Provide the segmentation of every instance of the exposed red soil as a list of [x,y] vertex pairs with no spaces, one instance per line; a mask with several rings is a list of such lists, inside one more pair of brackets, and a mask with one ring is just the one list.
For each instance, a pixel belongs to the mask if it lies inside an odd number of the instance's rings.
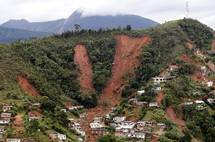
[[177,117],[174,110],[171,106],[170,106],[166,108],[166,117],[172,121],[176,124],[181,128],[185,127],[185,122],[182,118],[182,115],[181,117]]
[[12,126],[16,131],[17,135],[19,133],[22,133],[24,129],[24,125],[23,116],[22,114],[19,114],[14,117],[14,121]]
[[92,122],[94,117],[99,116],[103,116],[111,111],[111,108],[116,106],[120,102],[122,87],[126,84],[126,80],[124,80],[125,75],[133,76],[134,70],[134,68],[138,66],[139,62],[138,57],[140,55],[142,47],[151,41],[149,37],[133,38],[127,37],[129,36],[122,36],[117,36],[117,42],[116,51],[114,59],[114,64],[112,68],[112,76],[106,87],[101,95],[99,99],[98,106],[92,109],[89,109],[86,115],[86,117],[81,123],[87,135],[86,141],[89,142],[96,142],[96,136],[95,136],[91,134],[91,130],[89,127],[89,123]]
[[186,45],[187,48],[192,49],[193,49],[193,44],[191,42],[187,42]]
[[40,96],[39,92],[38,92],[34,86],[28,81],[27,76],[28,75],[22,74],[17,76],[17,81],[20,87],[28,94],[32,96]]
[[192,64],[196,64],[187,54],[183,54],[180,56],[180,60],[184,61],[184,62]]
[[164,94],[161,90],[157,95],[156,97],[156,101],[158,104],[158,106],[161,106],[162,102],[162,101],[164,98]]
[[80,44],[76,46],[74,50],[75,50],[74,61],[76,65],[78,65],[80,72],[79,81],[80,79],[80,85],[83,91],[89,92],[94,90],[92,82],[93,77],[92,68],[88,55],[88,53],[86,47],[84,45],[80,45]]

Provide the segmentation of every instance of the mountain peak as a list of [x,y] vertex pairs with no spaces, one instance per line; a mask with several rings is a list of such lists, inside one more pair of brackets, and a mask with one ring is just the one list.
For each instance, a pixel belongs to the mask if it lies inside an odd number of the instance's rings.
[[68,19],[74,18],[72,19],[80,18],[82,16],[83,12],[83,10],[82,9],[78,9],[76,10],[70,15]]

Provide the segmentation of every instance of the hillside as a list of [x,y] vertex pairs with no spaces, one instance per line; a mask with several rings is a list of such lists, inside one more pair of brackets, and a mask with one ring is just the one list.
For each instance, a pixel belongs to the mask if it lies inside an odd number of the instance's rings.
[[102,28],[103,29],[111,29],[120,27],[124,29],[127,25],[131,25],[133,29],[140,29],[152,27],[153,27],[159,24],[158,23],[146,18],[140,16],[134,15],[122,15],[110,16],[112,15],[104,16],[95,15],[93,16],[83,16],[83,13],[79,11],[76,11],[72,14],[66,19],[61,19],[53,21],[43,22],[30,22],[26,20],[23,19],[19,20],[10,20],[2,24],[1,26],[9,28],[23,29],[24,30],[42,32],[55,33],[59,33],[67,31],[75,30],[74,27],[75,24],[79,24],[81,27],[81,29],[86,29],[97,30]]
[[[119,30],[121,29],[96,31],[90,30],[84,30],[76,32],[66,32],[62,34],[40,39],[33,39],[25,41],[15,42],[9,45],[0,45],[0,106],[7,104],[13,106],[12,111],[12,116],[14,118],[6,128],[5,137],[32,138],[38,141],[45,142],[51,141],[48,136],[52,131],[67,135],[67,141],[80,141],[84,139],[88,142],[93,142],[97,140],[99,142],[117,142],[138,141],[134,136],[124,135],[120,131],[120,127],[115,128],[113,118],[125,116],[127,121],[123,121],[116,126],[125,123],[133,125],[131,134],[135,130],[140,137],[144,137],[145,141],[159,142],[164,142],[185,141],[212,142],[215,136],[214,133],[215,122],[214,117],[214,102],[210,103],[209,99],[215,99],[214,89],[215,85],[208,82],[215,82],[214,66],[215,62],[214,55],[210,53],[213,48],[213,32],[209,27],[191,19],[182,19],[184,20],[171,21],[157,27],[143,30]],[[34,120],[29,121],[29,113],[37,114],[39,118]],[[163,80],[160,82],[153,82],[153,77],[158,77]],[[91,124],[95,124],[98,128],[92,129]],[[33,104],[40,103],[39,107]],[[103,119],[95,118],[96,117],[104,117]],[[142,124],[139,129],[137,124]],[[109,136],[101,136],[106,133]],[[141,93],[137,91],[145,90]]]
[[50,35],[51,35],[51,34],[43,32],[37,32],[24,30],[18,29],[9,28],[1,27],[0,25],[0,42],[7,43],[8,43],[19,40],[32,38],[35,37],[44,37]]

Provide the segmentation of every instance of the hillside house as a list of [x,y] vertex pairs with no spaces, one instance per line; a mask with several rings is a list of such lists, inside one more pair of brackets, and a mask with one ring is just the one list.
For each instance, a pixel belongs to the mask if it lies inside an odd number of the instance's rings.
[[10,118],[0,118],[0,125],[6,125],[10,124]]
[[32,106],[40,108],[39,107],[42,105],[39,103],[33,103]]
[[171,72],[175,71],[179,69],[179,66],[174,64],[173,64],[169,66],[169,71]]
[[107,134],[107,132],[104,125],[100,123],[94,122],[92,123],[90,123],[91,133],[94,135],[99,135],[99,136]]
[[12,107],[11,105],[5,105],[2,107],[2,111],[5,112],[11,111]]
[[203,76],[205,76],[207,72],[207,67],[205,66],[201,66],[201,71]]
[[162,130],[166,129],[166,125],[163,123],[157,123],[157,126],[160,127],[158,128]]
[[163,76],[160,77],[153,77],[152,79],[154,84],[159,84],[167,81],[166,80]]
[[207,87],[213,87],[213,81],[207,81],[206,83]]
[[137,90],[137,95],[141,95],[145,93],[145,90],[139,90],[138,92]]
[[1,118],[6,118],[10,119],[12,115],[11,113],[3,113],[5,112],[1,113]]
[[131,121],[124,121],[120,123],[116,129],[133,129],[135,127],[136,123]]
[[49,139],[50,137],[52,140],[65,141],[66,141],[67,138],[66,135],[56,132],[52,131],[48,132]]
[[103,118],[101,117],[95,117],[93,121],[93,122],[98,123],[102,122]]
[[125,121],[126,117],[125,116],[121,117],[117,117],[119,116],[115,117],[114,116],[113,121],[116,123],[120,123],[124,121]]
[[42,114],[40,112],[36,111],[30,111],[32,112],[28,112],[29,121],[33,120],[37,120],[42,118]]
[[146,123],[145,121],[138,121],[136,124],[136,126],[137,130],[141,131],[145,129]]
[[211,104],[215,103],[215,99],[211,98],[208,98],[207,100],[209,104]]
[[157,86],[153,89],[156,91],[161,91],[162,90],[161,86]]
[[71,123],[70,125],[71,129],[76,131],[77,134],[83,137],[85,136],[85,133],[82,129],[80,124],[76,122],[72,123],[74,124]]
[[3,134],[5,131],[5,127],[4,126],[0,126],[0,134]]
[[115,134],[115,136],[120,137],[126,138],[130,132],[129,130],[125,129],[116,129]]
[[67,110],[66,109],[62,109],[59,111],[65,112],[66,114]]
[[149,107],[158,107],[158,103],[156,102],[150,102],[149,105]]
[[8,138],[7,137],[6,142],[21,142],[21,139],[17,138]]
[[205,59],[207,57],[198,49],[197,48],[194,52],[194,54],[198,57],[202,59]]
[[190,106],[188,105],[193,105],[193,102],[189,101],[190,102],[184,102],[183,105]]
[[70,111],[74,110],[83,109],[85,107],[81,105],[77,106],[74,106],[69,103],[66,103],[65,106],[66,109]]
[[205,104],[205,102],[201,100],[195,100],[195,102],[194,100],[195,104]]
[[131,133],[130,133],[126,136],[129,138],[143,139],[145,139],[145,136],[146,134],[142,132],[133,132]]
[[149,103],[148,102],[144,101],[139,101],[135,98],[131,99],[129,101],[130,104],[138,106],[145,106]]

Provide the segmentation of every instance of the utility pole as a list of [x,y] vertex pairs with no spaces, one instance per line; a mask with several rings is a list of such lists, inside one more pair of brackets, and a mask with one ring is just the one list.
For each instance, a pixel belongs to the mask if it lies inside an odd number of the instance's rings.
[[186,3],[186,18],[190,17],[189,16],[190,9],[189,8],[189,1],[187,0]]

